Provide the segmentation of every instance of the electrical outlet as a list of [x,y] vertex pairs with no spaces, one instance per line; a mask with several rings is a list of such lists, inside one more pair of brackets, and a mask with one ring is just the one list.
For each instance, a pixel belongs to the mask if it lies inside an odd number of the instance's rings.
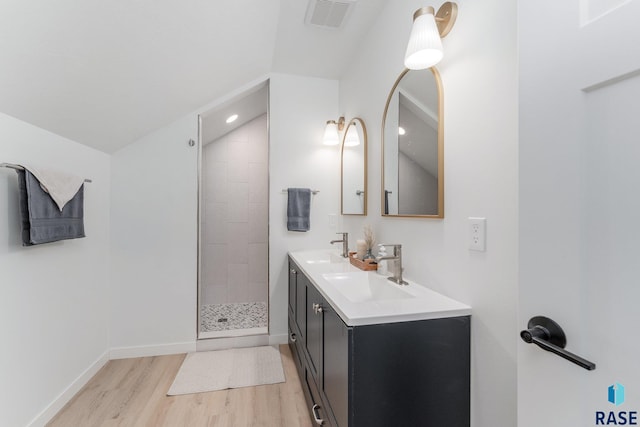
[[473,217],[469,217],[469,250],[478,251],[486,251],[486,218]]

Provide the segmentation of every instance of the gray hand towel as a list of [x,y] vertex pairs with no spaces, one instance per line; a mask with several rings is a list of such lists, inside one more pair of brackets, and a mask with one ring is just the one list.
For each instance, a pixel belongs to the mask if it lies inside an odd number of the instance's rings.
[[291,231],[307,232],[310,228],[310,212],[311,190],[307,188],[288,188],[288,195],[287,218],[287,229]]
[[27,170],[18,170],[20,209],[22,220],[22,234],[23,246],[28,246],[61,240],[85,237],[83,219],[83,195],[84,185],[80,187],[77,193],[64,207],[61,212],[49,194],[42,189],[38,180]]

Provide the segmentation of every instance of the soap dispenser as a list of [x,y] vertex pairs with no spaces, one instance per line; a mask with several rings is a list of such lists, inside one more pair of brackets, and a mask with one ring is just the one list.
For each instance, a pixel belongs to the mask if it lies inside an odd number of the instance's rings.
[[[388,274],[387,260],[382,260],[378,262],[377,271],[378,274],[384,275]],[[379,248],[378,253],[378,257],[383,257],[387,255],[385,246],[380,245]]]

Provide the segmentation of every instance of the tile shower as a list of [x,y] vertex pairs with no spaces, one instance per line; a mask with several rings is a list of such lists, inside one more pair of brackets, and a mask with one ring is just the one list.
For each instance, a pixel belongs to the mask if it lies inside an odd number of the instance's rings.
[[267,115],[264,114],[210,143],[204,143],[202,154],[202,181],[203,185],[200,229],[201,233],[200,338],[267,333],[268,283],[268,146]]

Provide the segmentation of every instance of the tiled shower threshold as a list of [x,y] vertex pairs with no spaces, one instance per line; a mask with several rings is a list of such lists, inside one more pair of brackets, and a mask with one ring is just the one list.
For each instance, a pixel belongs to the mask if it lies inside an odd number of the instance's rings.
[[259,327],[261,328],[256,328],[240,329],[220,331],[206,332],[200,332],[198,338],[201,339],[222,338],[233,337],[237,337],[259,335],[268,333],[268,327]]

